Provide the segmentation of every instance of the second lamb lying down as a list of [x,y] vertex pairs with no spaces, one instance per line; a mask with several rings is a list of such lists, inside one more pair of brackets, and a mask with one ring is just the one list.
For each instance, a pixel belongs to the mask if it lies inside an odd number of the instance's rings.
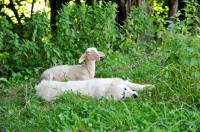
[[40,81],[45,80],[51,80],[62,81],[66,79],[67,80],[84,80],[94,78],[95,72],[95,62],[96,60],[100,60],[100,57],[102,57],[106,55],[102,52],[96,50],[98,49],[91,47],[93,48],[87,48],[84,54],[80,57],[79,62],[80,63],[84,61],[85,59],[85,64],[81,65],[66,65],[56,66],[46,70],[43,72],[40,78]]
[[78,81],[59,82],[55,81],[48,81],[44,80],[39,84],[36,87],[36,94],[41,97],[47,101],[50,101],[55,99],[60,96],[60,95],[66,91],[72,91],[76,93],[79,92],[83,94],[84,95],[92,96],[94,98],[99,98],[104,97],[110,100],[111,96],[117,101],[123,98],[132,97],[136,98],[138,95],[138,93],[131,90],[142,90],[149,86],[154,87],[153,85],[144,85],[132,83],[118,78],[96,78],[94,79]]

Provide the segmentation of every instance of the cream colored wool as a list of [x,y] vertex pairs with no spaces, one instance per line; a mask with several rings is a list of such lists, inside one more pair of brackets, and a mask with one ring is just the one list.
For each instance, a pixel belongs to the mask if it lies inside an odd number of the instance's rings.
[[84,80],[94,78],[95,74],[95,62],[96,60],[100,60],[100,57],[102,57],[106,55],[102,52],[96,50],[98,49],[91,47],[91,48],[87,48],[84,54],[80,57],[79,62],[80,63],[84,61],[85,59],[85,64],[81,65],[62,65],[53,67],[44,71],[40,77],[40,81],[45,80],[54,80],[58,81],[69,80]]

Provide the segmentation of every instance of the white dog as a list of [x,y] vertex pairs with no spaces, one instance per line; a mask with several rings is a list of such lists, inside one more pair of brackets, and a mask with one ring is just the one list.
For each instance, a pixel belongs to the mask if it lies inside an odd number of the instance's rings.
[[150,86],[154,86],[152,85],[146,85],[136,84],[117,78],[96,78],[94,79],[78,81],[59,82],[55,81],[48,81],[44,80],[39,84],[36,87],[36,94],[44,99],[48,101],[54,100],[55,99],[65,91],[68,91],[79,92],[85,95],[91,96],[94,98],[100,98],[103,96],[108,99],[112,97],[111,96],[117,101],[123,98],[132,97],[136,98],[138,95],[138,93],[131,90],[143,90],[145,87]]

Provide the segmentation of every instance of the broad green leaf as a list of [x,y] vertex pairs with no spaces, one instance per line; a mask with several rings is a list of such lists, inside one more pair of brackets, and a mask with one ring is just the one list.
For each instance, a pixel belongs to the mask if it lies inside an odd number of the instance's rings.
[[187,30],[193,29],[192,28],[192,26],[187,26]]
[[190,1],[188,0],[183,1],[186,3],[190,3]]
[[194,6],[192,6],[194,12],[196,12],[196,7]]
[[200,18],[198,16],[194,16],[195,20],[198,22],[200,22]]
[[188,18],[192,18],[194,16],[192,14],[188,14],[186,15]]
[[181,9],[185,11],[187,12],[191,10],[187,8],[186,8]]
[[200,83],[197,83],[197,89],[200,90]]
[[190,58],[187,57],[183,57],[183,61],[188,64],[190,64]]
[[174,22],[169,20],[166,20],[166,22],[168,22],[170,24],[174,24]]
[[8,82],[9,81],[5,78],[0,78],[0,81]]
[[54,64],[57,62],[57,61],[56,57],[52,57],[52,60]]
[[186,23],[189,24],[193,23],[194,21],[190,18],[188,19],[187,19]]
[[195,77],[196,78],[200,78],[200,71],[199,73],[198,71],[194,73]]
[[192,66],[190,67],[194,66],[198,64],[198,59],[196,58],[191,58],[190,66]]
[[27,80],[28,80],[28,76],[24,76],[24,79]]

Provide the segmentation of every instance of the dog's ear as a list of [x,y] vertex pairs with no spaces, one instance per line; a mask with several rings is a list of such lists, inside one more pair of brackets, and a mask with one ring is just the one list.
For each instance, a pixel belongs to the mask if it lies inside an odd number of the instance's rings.
[[110,94],[114,92],[116,89],[116,88],[118,85],[121,79],[117,78],[113,79],[111,83],[109,85],[106,91],[106,93],[110,93]]
[[123,80],[119,78],[114,78],[111,84],[111,85],[116,86],[120,84],[123,84]]

